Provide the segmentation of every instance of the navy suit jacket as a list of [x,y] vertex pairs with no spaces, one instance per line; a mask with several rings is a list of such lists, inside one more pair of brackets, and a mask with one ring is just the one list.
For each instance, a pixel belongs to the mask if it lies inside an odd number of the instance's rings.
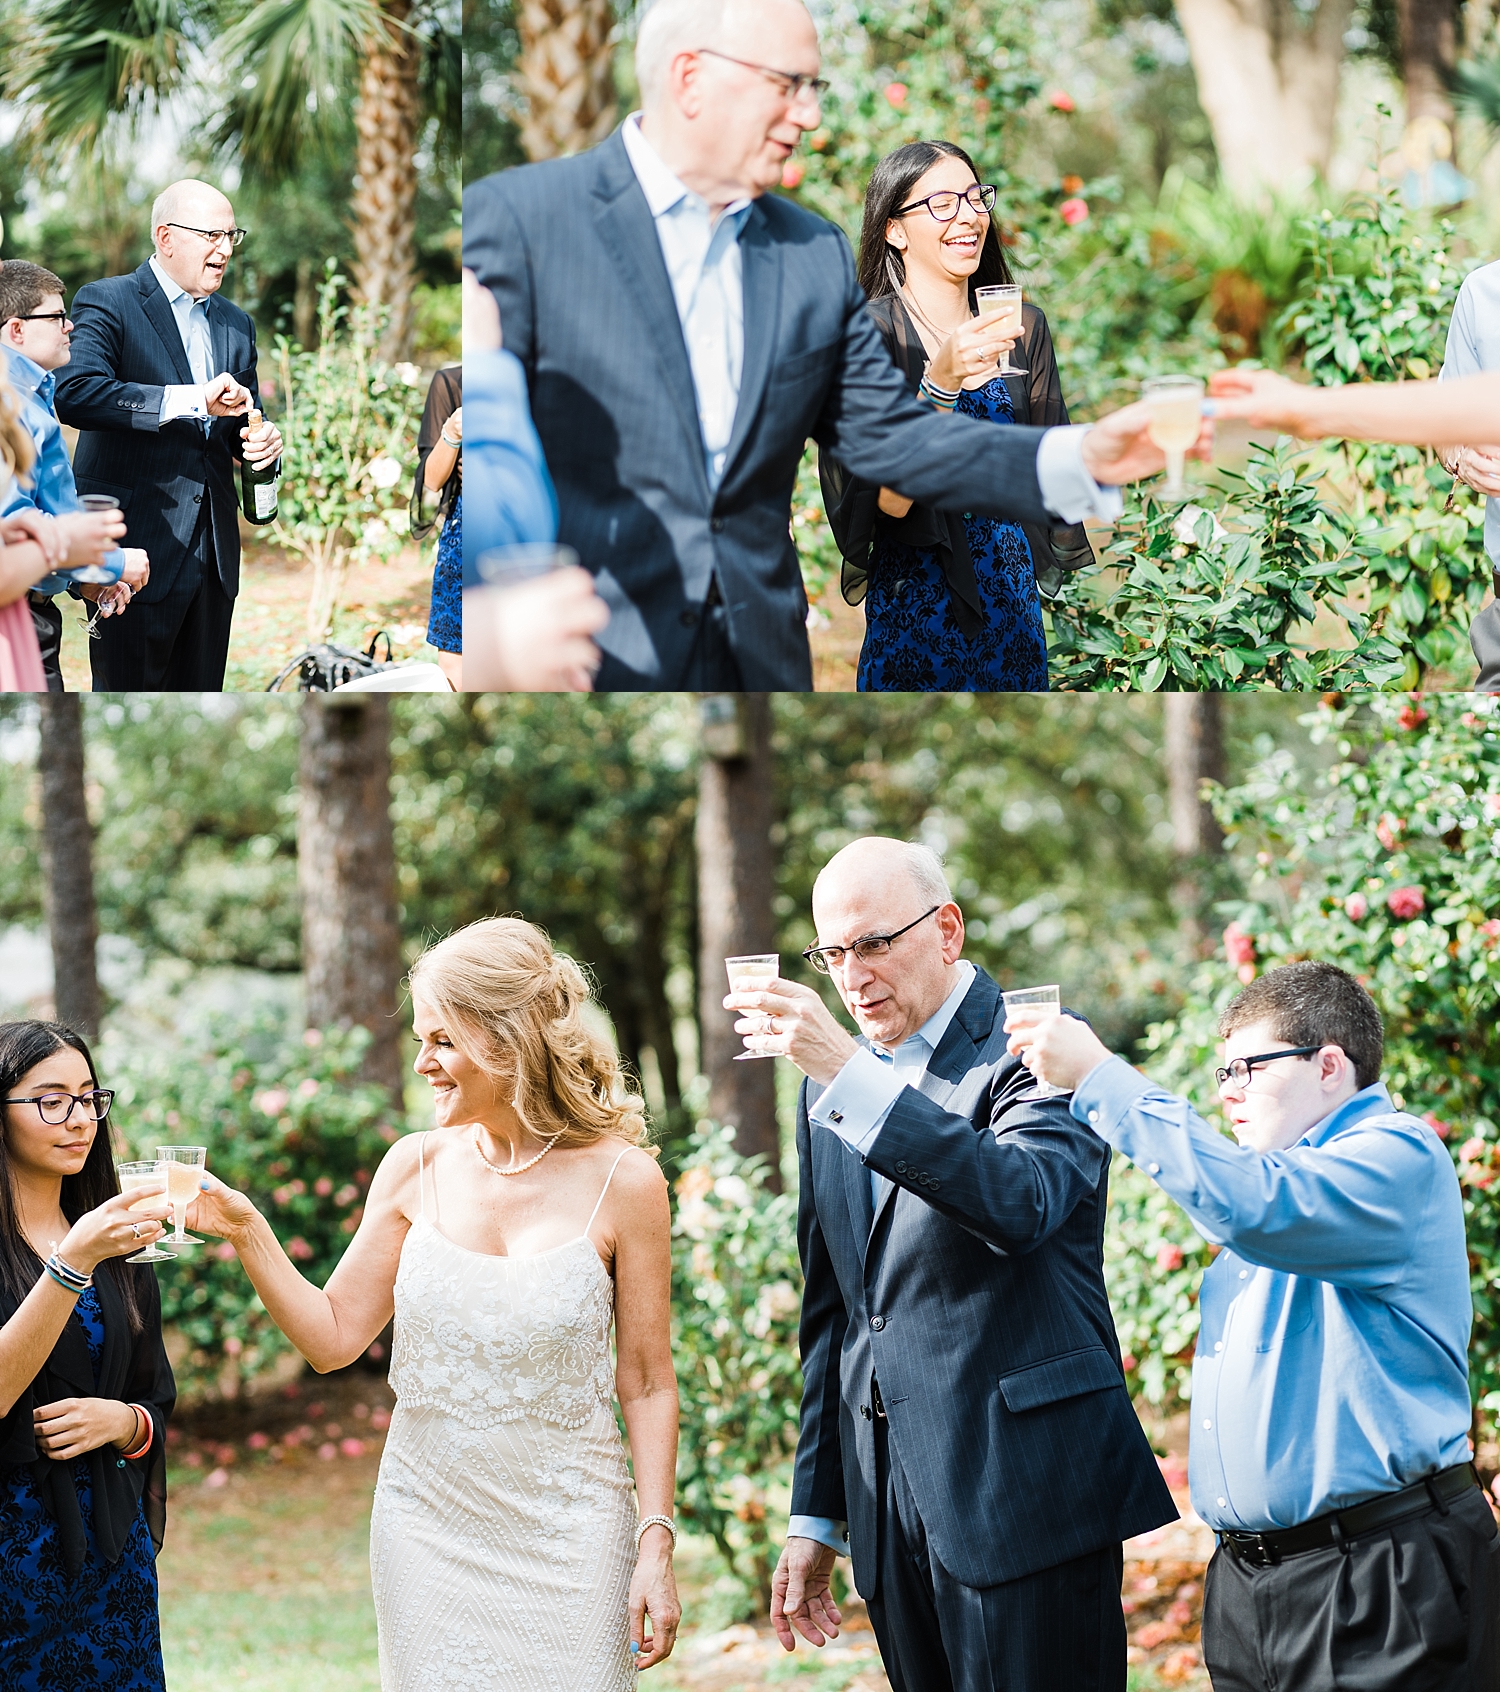
[[715,573],[727,609],[729,638],[746,690],[811,689],[807,602],[789,523],[794,481],[809,436],[867,481],[894,485],[923,503],[1046,523],[1035,467],[1040,431],[941,415],[909,393],[867,312],[848,241],[835,226],[776,195],[756,199],[741,231],[744,314],[744,370],[723,479],[710,489],[690,363],[655,224],[618,132],[584,155],[512,169],[471,184],[464,195],[464,259],[499,301],[504,341],[526,367],[534,419],[559,496],[559,542],[576,549],[612,614],[598,641],[605,657],[596,684],[601,690],[679,688]]
[[[919,1085],[903,1090],[863,1161],[828,1129],[809,1125],[805,1082],[798,1109],[799,1245],[806,1282],[801,1329],[804,1392],[791,1512],[847,1520],[857,1590],[870,1598],[876,1579],[876,1477],[870,1382],[877,1377],[889,1425],[933,1552],[944,1568],[966,1586],[985,1587],[1058,1565],[1176,1519],[1177,1512],[1128,1396],[1101,1267],[1110,1147],[1069,1115],[1067,1099],[1022,1102],[1034,1079],[1006,1050],[1000,990],[981,970],[965,996]],[[894,1184],[872,1217],[871,1168]]]
[[[147,605],[165,600],[192,551],[204,499],[209,500],[216,567],[225,594],[233,600],[238,590],[240,548],[236,467],[245,417],[215,418],[206,436],[196,418],[159,423],[164,386],[195,381],[172,309],[148,262],[134,273],[85,285],[74,298],[71,361],[57,373],[56,406],[59,419],[81,431],[73,464],[79,492],[113,494],[124,513],[128,529],[125,544],[147,550],[152,573],[139,599]],[[215,373],[230,373],[254,395],[258,392],[254,323],[244,311],[215,294],[207,303]]]
[[1474,684],[1475,691],[1500,692],[1500,565],[1496,565],[1494,571],[1496,599],[1477,615],[1471,626],[1471,644],[1480,672]]

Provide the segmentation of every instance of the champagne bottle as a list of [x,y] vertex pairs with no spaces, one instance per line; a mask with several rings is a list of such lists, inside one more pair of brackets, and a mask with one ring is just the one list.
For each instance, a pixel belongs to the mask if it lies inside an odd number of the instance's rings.
[[[275,520],[278,510],[279,459],[258,467],[242,457],[240,472],[242,508],[248,522],[257,525],[267,525]],[[247,432],[254,432],[262,424],[262,411],[253,408],[247,415]]]

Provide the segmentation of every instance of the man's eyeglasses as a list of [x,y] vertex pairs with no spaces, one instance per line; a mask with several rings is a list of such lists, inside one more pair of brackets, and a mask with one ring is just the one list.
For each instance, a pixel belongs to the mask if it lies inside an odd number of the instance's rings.
[[925,207],[934,219],[945,224],[953,221],[958,213],[960,201],[964,200],[977,212],[990,213],[994,207],[997,191],[996,186],[976,184],[961,194],[955,191],[942,191],[899,208],[892,216],[900,217]]
[[1227,1066],[1216,1069],[1215,1074],[1220,1089],[1231,1082],[1238,1088],[1246,1087],[1255,1067],[1283,1058],[1311,1056],[1322,1050],[1322,1046],[1308,1046],[1232,1060]]
[[35,1103],[44,1123],[51,1125],[63,1125],[70,1118],[75,1104],[79,1105],[87,1116],[98,1122],[107,1116],[115,1094],[113,1089],[94,1089],[79,1095],[58,1092],[37,1096],[8,1098],[7,1103]]
[[70,319],[65,311],[45,313],[16,314],[16,319],[20,321],[52,321],[61,325],[67,323]]
[[789,103],[794,103],[805,94],[810,94],[815,101],[820,102],[831,87],[828,80],[801,73],[788,73],[743,60],[707,47],[699,47],[696,52],[713,56],[755,71],[779,87]]
[[851,947],[815,947],[806,949],[801,955],[821,973],[827,974],[842,967],[848,955],[852,953],[860,962],[869,963],[887,955],[894,941],[937,911],[940,907],[933,907],[910,923],[888,935],[874,935],[855,941]]
[[227,230],[206,230],[169,221],[165,226],[183,229],[204,237],[212,245],[217,245],[222,241],[227,240],[232,248],[238,248],[249,231],[238,227]]

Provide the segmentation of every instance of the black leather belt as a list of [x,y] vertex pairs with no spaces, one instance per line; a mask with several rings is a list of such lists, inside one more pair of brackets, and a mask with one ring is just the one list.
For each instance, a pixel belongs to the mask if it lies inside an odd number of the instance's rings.
[[872,1393],[872,1406],[874,1415],[879,1418],[886,1419],[886,1411],[882,1401],[877,1381],[872,1377],[871,1389]]
[[1429,1476],[1414,1485],[1339,1512],[1331,1512],[1291,1528],[1257,1533],[1221,1530],[1217,1535],[1220,1543],[1250,1567],[1264,1567],[1278,1563],[1285,1557],[1334,1544],[1343,1545],[1403,1518],[1434,1507],[1444,1511],[1447,1501],[1480,1484],[1472,1463],[1467,1462]]

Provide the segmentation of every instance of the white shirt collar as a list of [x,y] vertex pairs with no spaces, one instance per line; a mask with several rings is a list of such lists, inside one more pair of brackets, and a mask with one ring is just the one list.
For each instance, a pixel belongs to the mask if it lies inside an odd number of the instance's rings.
[[[640,128],[641,114],[637,111],[626,118],[621,131],[624,146],[654,219],[672,211],[685,197],[703,206],[705,202],[682,183],[643,135]],[[732,216],[748,207],[753,202],[746,196],[726,207],[723,216]]]
[[903,1041],[897,1051],[919,1042],[925,1043],[929,1053],[935,1053],[977,973],[974,965],[965,959],[959,959],[955,966],[956,981],[954,986],[937,1011],[917,1030]]
[[205,296],[201,302],[196,299],[167,273],[154,253],[148,262],[164,291],[169,302],[174,308],[180,298],[187,297],[193,304],[202,303],[206,309],[210,296]]

